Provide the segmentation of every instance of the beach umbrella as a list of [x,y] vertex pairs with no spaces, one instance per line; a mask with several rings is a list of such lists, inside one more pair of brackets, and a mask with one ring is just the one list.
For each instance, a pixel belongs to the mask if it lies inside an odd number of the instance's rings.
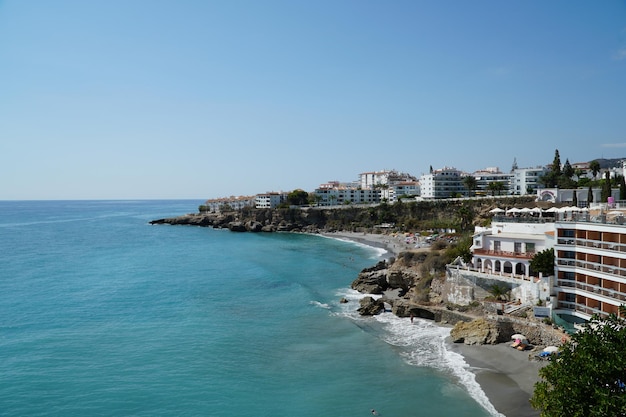
[[553,353],[558,351],[559,349],[558,347],[554,346],[548,346],[543,349],[544,352]]
[[521,209],[520,208],[520,213],[530,213],[533,211],[529,208],[525,207]]
[[525,340],[526,338],[527,337],[522,334],[513,334],[511,337],[512,340],[520,339],[521,340]]
[[489,211],[491,213],[500,213],[504,212],[504,210],[500,208],[497,207]]
[[546,210],[546,213],[553,213],[558,212],[558,208],[554,207],[550,207],[550,208]]
[[505,211],[507,212],[505,213],[519,213],[520,211],[520,209],[514,207]]
[[537,207],[534,207],[531,211],[534,213],[541,213],[543,212],[541,208]]

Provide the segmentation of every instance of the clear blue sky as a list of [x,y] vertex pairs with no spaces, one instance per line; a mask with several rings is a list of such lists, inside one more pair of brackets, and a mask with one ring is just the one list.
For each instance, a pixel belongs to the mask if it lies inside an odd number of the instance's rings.
[[468,172],[495,165],[508,172],[515,157],[521,168],[551,163],[557,148],[563,162],[626,157],[626,2],[617,0],[511,1],[254,0],[242,1],[74,0],[0,0],[0,199],[209,198],[302,188],[308,191],[329,180],[351,181],[363,172],[392,168],[419,176],[431,167],[453,166]]

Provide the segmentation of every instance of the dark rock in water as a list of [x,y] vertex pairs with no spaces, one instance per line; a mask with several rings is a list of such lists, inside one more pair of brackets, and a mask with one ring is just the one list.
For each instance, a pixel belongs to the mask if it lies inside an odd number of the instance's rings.
[[349,301],[344,297],[342,297],[339,302],[342,304],[348,303]]
[[381,294],[390,287],[387,282],[387,269],[383,270],[377,270],[368,272],[363,270],[351,284],[351,288],[362,293],[369,294]]
[[230,231],[237,232],[245,232],[247,231],[245,225],[241,222],[231,222],[229,223],[228,224],[228,228]]
[[373,298],[368,296],[360,300],[360,308],[356,311],[358,311],[360,315],[367,316],[375,315],[379,314],[385,310],[384,303],[381,299],[377,300]]

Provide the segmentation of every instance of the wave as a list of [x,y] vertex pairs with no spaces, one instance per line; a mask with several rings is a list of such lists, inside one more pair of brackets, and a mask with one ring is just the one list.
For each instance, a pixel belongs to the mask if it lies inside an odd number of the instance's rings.
[[311,302],[310,300],[310,304],[315,306],[321,308],[329,310],[331,309],[331,306],[328,304],[319,302],[319,301],[312,300]]
[[365,249],[374,254],[370,258],[374,259],[378,259],[382,257],[389,252],[388,250],[375,246],[357,241],[350,239],[351,238],[336,236],[338,237],[321,234],[320,233],[320,237],[339,241],[351,244],[358,247]]
[[[415,318],[412,324],[408,318],[401,318],[389,313],[385,313],[365,318],[359,315],[354,306],[362,297],[369,296],[380,299],[381,295],[363,294],[351,289],[341,289],[337,295],[346,299],[348,303],[338,306],[336,314],[352,319],[359,327],[369,329],[376,332],[377,337],[389,344],[398,348],[401,356],[408,365],[431,368],[451,377],[464,387],[473,399],[494,417],[504,417],[491,403],[483,390],[476,380],[476,375],[470,370],[470,366],[461,355],[448,349],[446,340],[450,333],[450,328],[439,326],[428,320]],[[377,326],[370,324],[373,320]]]

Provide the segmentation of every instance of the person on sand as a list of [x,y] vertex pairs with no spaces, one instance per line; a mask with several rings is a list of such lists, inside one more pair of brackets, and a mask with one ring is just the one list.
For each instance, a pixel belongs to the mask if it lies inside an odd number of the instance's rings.
[[411,312],[410,316],[410,320],[412,324],[414,321],[414,316]]

